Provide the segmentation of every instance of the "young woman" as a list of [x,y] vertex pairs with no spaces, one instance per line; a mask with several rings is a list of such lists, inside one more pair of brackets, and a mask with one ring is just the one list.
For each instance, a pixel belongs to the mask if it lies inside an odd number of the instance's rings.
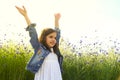
[[31,37],[30,42],[34,50],[34,54],[31,58],[28,64],[27,65],[27,70],[29,70],[34,73],[35,73],[35,75],[34,80],[62,80],[62,74],[61,76],[62,69],[62,65],[63,57],[60,52],[58,47],[59,45],[60,32],[59,25],[59,20],[61,16],[59,13],[58,13],[54,15],[55,19],[55,29],[49,28],[44,29],[41,34],[40,38],[38,38],[37,33],[35,28],[36,24],[31,23],[31,22],[27,14],[27,12],[24,6],[22,7],[24,8],[21,8],[17,6],[16,7],[19,12],[19,13],[23,15],[27,23],[28,27],[25,29],[30,32],[29,33],[30,37]]

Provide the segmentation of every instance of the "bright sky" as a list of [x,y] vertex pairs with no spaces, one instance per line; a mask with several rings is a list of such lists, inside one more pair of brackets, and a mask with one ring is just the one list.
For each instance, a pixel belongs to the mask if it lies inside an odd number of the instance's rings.
[[[54,27],[54,18],[53,14],[58,12],[61,13],[60,26],[62,32],[62,36],[69,39],[74,41],[79,40],[85,36],[89,36],[88,37],[91,41],[95,41],[96,37],[97,37],[98,40],[105,40],[107,36],[107,38],[111,37],[112,39],[116,39],[116,38],[120,39],[120,4],[120,0],[2,0],[0,3],[0,27],[0,34],[4,33],[8,34],[10,38],[14,36],[9,34],[14,33],[24,33],[26,36],[26,31],[25,33],[24,29],[27,25],[24,19],[18,12],[14,6],[16,5],[20,7],[23,5],[25,6],[28,11],[28,14],[32,22],[37,23],[37,27],[38,34],[41,32],[39,31],[45,27]],[[18,38],[16,37],[14,37],[14,38]]]

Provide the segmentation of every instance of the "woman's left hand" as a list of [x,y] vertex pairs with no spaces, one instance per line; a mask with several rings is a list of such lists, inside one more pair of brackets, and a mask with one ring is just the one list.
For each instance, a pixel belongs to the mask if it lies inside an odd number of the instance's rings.
[[61,16],[61,14],[59,13],[55,13],[54,15],[56,20],[59,20]]

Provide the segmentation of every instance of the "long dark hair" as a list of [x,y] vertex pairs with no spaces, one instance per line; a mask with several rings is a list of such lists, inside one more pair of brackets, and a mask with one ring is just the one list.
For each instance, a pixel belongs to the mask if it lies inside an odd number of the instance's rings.
[[[43,29],[43,30],[39,38],[39,42],[42,44],[51,52],[50,47],[47,45],[46,40],[47,35],[52,34],[50,33],[56,32],[57,34],[56,30],[55,30],[51,28],[47,28]],[[58,43],[56,43],[53,48],[54,52],[56,53],[58,50]]]

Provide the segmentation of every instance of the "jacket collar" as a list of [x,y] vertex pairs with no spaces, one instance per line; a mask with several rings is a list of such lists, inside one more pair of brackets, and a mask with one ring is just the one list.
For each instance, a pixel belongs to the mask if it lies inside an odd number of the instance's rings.
[[48,49],[42,44],[41,43],[41,47],[45,49]]

